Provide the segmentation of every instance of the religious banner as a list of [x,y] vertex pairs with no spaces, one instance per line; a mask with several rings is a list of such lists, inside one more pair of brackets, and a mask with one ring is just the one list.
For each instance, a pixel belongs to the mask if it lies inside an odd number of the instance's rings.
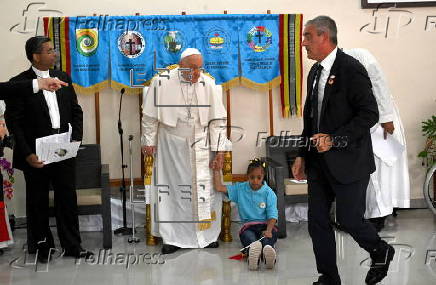
[[82,93],[95,93],[108,86],[116,90],[125,88],[127,93],[138,93],[142,86],[149,84],[153,76],[167,68],[171,68],[179,62],[181,52],[188,47],[199,49],[203,56],[204,70],[215,78],[216,83],[222,85],[224,90],[241,85],[258,90],[269,90],[280,85],[282,116],[301,115],[301,31],[302,15],[257,14],[213,15],[99,16],[87,17],[44,18],[45,34],[51,38],[60,56],[55,68],[60,69],[70,74],[77,92]]
[[224,90],[228,90],[240,84],[240,75],[238,61],[239,63],[239,54],[238,50],[239,46],[239,24],[237,19],[240,19],[239,15],[228,15],[224,18],[220,15],[199,15],[196,20],[196,32],[199,35],[195,44],[203,54],[204,69],[214,77],[217,84],[221,84]]
[[241,78],[241,84],[252,89],[263,90],[268,90],[273,88],[279,86],[281,80],[279,64],[279,15],[265,14],[267,15],[252,15],[240,19],[240,46]]
[[138,93],[142,90],[138,88],[131,88],[131,86],[141,86],[153,76],[153,50],[154,50],[152,34],[158,27],[157,23],[153,24],[152,20],[137,16],[130,16],[128,17],[111,17],[105,21],[105,29],[110,30],[111,83],[111,87],[118,91],[125,87],[126,93]]
[[58,17],[54,18],[44,18],[44,29],[45,35],[51,38],[55,48],[59,54],[58,63],[54,67],[67,73],[71,76],[76,91],[80,93],[94,93],[100,91],[108,86],[109,74],[109,46],[108,37],[109,35],[107,31],[98,29],[98,24],[97,17]]

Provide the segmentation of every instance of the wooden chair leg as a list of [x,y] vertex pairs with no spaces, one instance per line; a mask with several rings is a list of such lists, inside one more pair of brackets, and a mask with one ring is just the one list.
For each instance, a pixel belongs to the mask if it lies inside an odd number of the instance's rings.
[[222,212],[222,220],[221,227],[222,229],[220,235],[220,239],[224,242],[232,242],[233,239],[231,233],[231,208],[230,201],[223,201]]
[[158,243],[157,237],[153,236],[151,233],[151,206],[152,205],[148,204],[146,206],[146,218],[145,229],[146,241],[146,245],[153,246],[157,245]]

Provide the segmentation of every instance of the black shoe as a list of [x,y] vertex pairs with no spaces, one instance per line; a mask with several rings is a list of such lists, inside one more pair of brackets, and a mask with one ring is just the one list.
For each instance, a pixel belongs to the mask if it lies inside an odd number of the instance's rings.
[[83,258],[88,259],[93,256],[94,256],[94,253],[90,251],[86,250],[81,247],[76,248],[64,249],[65,250],[63,256],[67,256],[77,258]]
[[179,249],[181,248],[173,245],[165,244],[163,244],[161,251],[162,254],[170,254],[175,252]]
[[40,263],[44,263],[44,264],[48,263],[51,259],[50,252],[50,250],[43,249],[39,249],[37,252],[37,261]]
[[313,285],[329,285],[340,284],[340,282],[338,283],[330,282],[329,278],[325,275],[321,275],[320,277],[319,275],[318,281],[313,282]]
[[206,246],[205,248],[218,248],[219,246],[219,245],[218,241],[214,241],[216,242],[213,242]]
[[372,262],[371,263],[371,267],[367,274],[365,280],[366,284],[371,285],[378,283],[386,277],[390,264],[393,259],[395,252],[394,248],[390,245],[383,241],[382,241],[376,249],[370,254]]

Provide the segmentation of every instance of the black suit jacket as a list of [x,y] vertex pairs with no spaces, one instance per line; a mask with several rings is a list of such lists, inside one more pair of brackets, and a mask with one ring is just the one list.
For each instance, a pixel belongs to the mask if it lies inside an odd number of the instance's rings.
[[10,82],[12,81],[6,82],[0,82],[0,100],[4,100],[9,96],[12,94],[10,93],[20,91],[18,92],[28,93],[33,92],[32,80],[23,80],[25,81],[20,81]]
[[[31,166],[24,160],[27,156],[35,152],[35,139],[53,134],[52,133],[52,126],[48,107],[42,89],[39,92],[30,96],[17,96],[17,94],[13,94],[6,99],[6,109],[5,118],[9,130],[15,137],[16,144],[14,149],[13,158],[13,167],[26,171]],[[70,78],[66,73],[54,70],[49,70],[50,77],[57,77],[61,80],[68,83],[68,87],[63,87],[56,92],[60,116],[60,132],[64,132],[68,131],[68,122],[72,127],[72,140],[81,141],[83,132],[83,115],[82,110],[77,101],[77,97]],[[20,81],[38,78],[31,67],[10,80],[13,81]],[[21,92],[29,92],[33,93],[33,89]]]
[[[301,147],[298,154],[305,158],[307,175],[309,180],[316,179],[317,175],[315,160],[315,156],[325,161],[329,171],[336,180],[340,183],[346,184],[354,182],[367,176],[375,170],[370,132],[370,128],[378,122],[378,107],[372,91],[372,86],[366,70],[357,60],[338,49],[335,61],[331,69],[325,88],[323,101],[320,115],[319,132],[332,135],[335,140],[335,146],[325,153],[317,154],[315,149],[309,150],[308,146]],[[308,95],[304,107],[304,128],[301,136],[309,137],[314,134],[311,128],[311,121],[310,114],[311,106],[310,99]],[[315,64],[309,73],[307,83],[307,93],[312,95],[312,89],[315,73]]]

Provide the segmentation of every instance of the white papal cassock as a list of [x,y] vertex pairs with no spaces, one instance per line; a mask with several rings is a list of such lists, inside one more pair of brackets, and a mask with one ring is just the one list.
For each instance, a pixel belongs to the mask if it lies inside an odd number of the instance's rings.
[[[209,167],[209,161],[213,158],[212,151],[224,151],[231,150],[231,145],[226,136],[226,112],[222,102],[222,89],[220,85],[216,85],[214,79],[202,74],[196,84],[181,83],[182,76],[177,68],[153,78],[143,102],[143,113],[142,126],[143,130],[142,145],[157,146],[157,153],[155,157],[155,168],[153,172],[153,184],[151,198],[152,220],[152,235],[163,237],[163,243],[185,248],[202,248],[217,240],[221,229],[221,218],[222,194],[214,191],[212,173]],[[208,223],[199,223],[199,221],[208,221]]]
[[410,208],[410,187],[406,146],[406,142],[403,127],[398,110],[392,97],[383,72],[375,57],[368,51],[364,49],[356,48],[357,49],[344,50],[344,52],[354,57],[366,68],[372,84],[373,92],[377,101],[379,113],[379,122],[371,130],[373,141],[375,141],[376,129],[380,127],[380,123],[393,122],[395,129],[392,137],[403,146],[403,151],[394,157],[378,150],[377,145],[373,144],[376,167],[376,171],[370,176],[370,180],[367,191],[366,208],[365,218],[373,218],[386,216],[392,213],[394,207],[403,208]]

